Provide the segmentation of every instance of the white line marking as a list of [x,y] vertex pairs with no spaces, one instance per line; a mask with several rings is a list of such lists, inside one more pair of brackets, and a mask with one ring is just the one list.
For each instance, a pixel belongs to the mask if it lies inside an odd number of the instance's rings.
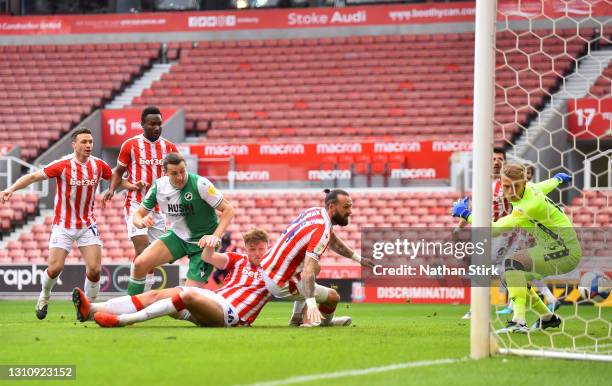
[[279,386],[316,381],[324,379],[333,379],[337,378],[359,376],[371,374],[398,370],[408,368],[431,366],[445,364],[450,364],[467,360],[465,359],[452,359],[444,359],[425,361],[407,362],[363,369],[347,370],[329,373],[324,373],[292,377],[280,380],[260,382],[241,386]]

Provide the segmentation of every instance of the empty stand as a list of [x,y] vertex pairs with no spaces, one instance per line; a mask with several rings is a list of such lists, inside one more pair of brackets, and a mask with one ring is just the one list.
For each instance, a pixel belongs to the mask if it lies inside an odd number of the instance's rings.
[[34,193],[27,193],[25,194],[19,193],[13,195],[11,198],[10,205],[4,205],[0,206],[0,234],[8,234],[20,226],[26,223],[28,219],[32,219],[39,213],[38,202],[38,196]]
[[612,98],[612,61],[596,81],[591,88],[587,97],[593,97],[598,99],[602,99]]
[[0,141],[15,144],[21,146],[22,158],[31,160],[64,134],[105,101],[110,100],[114,94],[143,70],[151,65],[151,61],[158,58],[160,50],[160,43],[124,43],[114,44],[0,46],[0,131]]
[[[284,140],[390,137],[409,137],[413,139],[439,139],[442,134],[448,139],[471,139],[472,121],[473,54],[474,35],[470,33],[432,35],[398,35],[252,41],[200,41],[193,50],[185,43],[175,43],[173,50],[182,47],[179,64],[132,103],[139,107],[150,104],[184,107],[187,112],[187,132],[199,135],[205,134],[207,141],[269,140],[280,137]],[[517,37],[509,32],[498,33],[496,141],[511,140],[558,86],[562,76],[575,67],[575,59],[586,50],[588,42],[579,36],[593,37],[594,32],[588,29],[582,31],[568,30],[552,36],[550,31],[537,31]],[[532,70],[518,73],[513,69],[528,60]]]
[[[584,229],[587,236],[591,235],[603,239],[593,240],[587,243],[583,242],[583,255],[606,256],[610,256],[609,245],[609,241],[602,238],[605,233],[601,230],[605,230],[609,238],[612,225],[612,190],[587,190],[580,196],[573,199],[571,205],[566,208],[566,212],[572,220],[575,227],[579,229]],[[597,231],[589,231],[589,229],[600,229]]]

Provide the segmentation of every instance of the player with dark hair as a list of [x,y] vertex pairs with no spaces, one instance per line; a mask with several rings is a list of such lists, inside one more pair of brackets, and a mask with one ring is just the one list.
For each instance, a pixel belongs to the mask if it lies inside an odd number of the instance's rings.
[[[327,308],[325,304],[329,296],[335,295],[324,287],[316,285],[315,280],[320,270],[319,260],[328,247],[340,255],[354,260],[367,267],[373,267],[373,262],[368,258],[363,258],[348,247],[333,231],[333,225],[346,226],[352,213],[352,200],[346,191],[339,189],[325,189],[324,207],[314,207],[305,210],[294,220],[290,224],[275,244],[266,254],[261,263],[263,276],[267,288],[275,297],[288,300],[305,300],[306,312],[307,319],[304,325],[329,325],[333,323],[335,308]],[[296,302],[291,323],[299,323],[298,319],[302,312],[304,303]],[[322,304],[318,309],[317,303]]]
[[[163,158],[162,165],[165,175],[155,181],[133,216],[132,223],[137,229],[145,229],[155,225],[154,209],[158,207],[161,212],[166,214],[172,224],[171,229],[148,246],[133,262],[128,287],[128,295],[135,295],[144,292],[146,274],[159,265],[173,262],[185,256],[189,257],[189,269],[187,273],[187,286],[204,286],[208,280],[212,267],[201,260],[202,249],[207,246],[216,248],[234,214],[234,208],[213,185],[208,179],[191,173],[187,173],[185,160],[179,153],[169,153]],[[220,216],[216,215],[219,210]]]
[[[135,257],[141,254],[149,244],[160,237],[165,231],[165,217],[160,211],[158,206],[153,209],[151,216],[155,221],[152,227],[139,229],[132,224],[133,217],[148,189],[154,181],[163,175],[162,163],[165,156],[172,152],[177,152],[177,148],[173,143],[162,137],[162,117],[161,112],[157,107],[151,106],[142,110],[141,117],[141,125],[143,133],[126,140],[122,145],[109,189],[105,192],[102,202],[103,208],[109,200],[111,200],[120,184],[123,175],[127,172],[127,178],[129,182],[137,186],[137,190],[129,191],[125,200],[124,213],[127,229],[128,238],[133,242]],[[153,270],[147,274],[145,288],[150,289],[154,281]]]
[[101,179],[110,180],[112,172],[109,165],[102,160],[91,155],[93,148],[93,138],[90,128],[78,128],[71,134],[74,153],[63,157],[59,160],[52,162],[41,170],[22,176],[11,186],[0,193],[0,203],[7,203],[15,192],[41,180],[55,178],[57,183],[55,197],[53,225],[49,246],[48,265],[42,276],[42,289],[35,308],[37,318],[41,320],[46,317],[52,288],[55,286],[64,267],[65,260],[75,242],[80,250],[86,265],[85,291],[90,298],[96,299],[100,288],[101,252],[101,242],[96,225],[94,214],[95,191]]

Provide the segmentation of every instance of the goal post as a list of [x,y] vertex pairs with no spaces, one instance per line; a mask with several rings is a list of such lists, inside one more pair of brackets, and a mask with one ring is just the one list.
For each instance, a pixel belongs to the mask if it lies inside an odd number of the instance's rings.
[[[578,287],[582,273],[597,270],[612,276],[612,252],[609,248],[612,232],[612,177],[610,173],[612,140],[612,0],[476,0],[474,61],[472,210],[474,228],[489,228],[491,220],[491,201],[492,147],[502,145],[507,150],[507,159],[536,167],[534,182],[545,181],[560,171],[572,175],[571,181],[549,193],[549,197],[572,221],[582,247],[582,260],[575,270],[542,281],[553,286],[554,297],[565,301],[557,313],[562,320],[561,326],[544,329],[531,329],[527,334],[498,332],[512,316],[496,314],[507,304],[491,306],[491,288],[472,286],[471,294],[470,356],[474,359],[485,358],[492,353],[539,357],[612,362],[612,293],[607,300],[583,299]],[[527,303],[527,319],[528,328],[540,317]]]
[[[485,229],[490,227],[492,194],[491,189],[490,177],[492,170],[492,155],[495,94],[495,52],[496,0],[476,0],[474,67],[473,149],[474,149],[472,181],[473,192],[472,196],[473,222],[474,227]],[[474,285],[471,289],[470,355],[474,360],[489,356],[490,350],[490,291],[488,287]]]

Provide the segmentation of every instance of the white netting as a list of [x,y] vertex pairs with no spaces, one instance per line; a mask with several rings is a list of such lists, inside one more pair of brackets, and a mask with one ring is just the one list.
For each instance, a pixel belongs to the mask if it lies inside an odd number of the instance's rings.
[[[612,74],[611,1],[558,1],[526,1],[510,6],[503,1],[499,1],[496,43],[496,144],[504,144],[508,151],[508,159],[527,160],[535,166],[540,181],[551,177],[558,172],[566,172],[574,177],[570,183],[552,192],[549,197],[564,208],[581,237],[583,257],[578,269],[562,276],[545,278],[546,283],[564,304],[557,311],[563,321],[560,327],[533,330],[526,334],[496,333],[502,352],[556,356],[562,353],[612,361],[612,295],[608,296],[605,284],[599,287],[600,292],[587,299],[579,288],[580,277],[587,272],[612,272],[612,233],[610,225],[612,221],[612,111],[611,80]],[[502,329],[512,316],[495,314],[492,319],[492,330]],[[527,326],[538,320],[538,314],[527,306]],[[495,311],[503,309],[507,305],[498,305]]]

